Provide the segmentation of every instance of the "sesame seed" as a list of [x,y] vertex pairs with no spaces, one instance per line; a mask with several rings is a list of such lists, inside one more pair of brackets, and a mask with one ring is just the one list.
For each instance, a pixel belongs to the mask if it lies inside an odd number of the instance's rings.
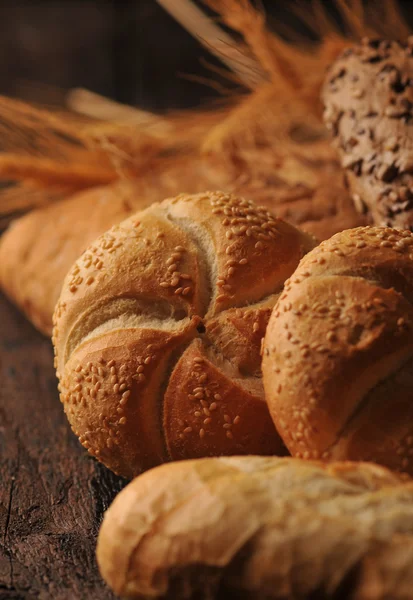
[[203,425],[209,425],[207,424],[211,423],[212,419],[209,417],[205,419],[204,419],[203,423],[205,424]]
[[192,432],[192,427],[187,427],[184,429],[184,433],[186,433],[187,434]]
[[218,403],[214,402],[210,404],[209,409],[211,411],[215,411],[217,408],[217,404]]
[[229,439],[233,439],[233,433],[232,435],[231,431],[226,431],[226,437]]
[[119,424],[124,425],[125,425],[127,421],[126,418],[127,417],[122,417],[121,419],[120,417]]
[[202,427],[199,432],[199,436],[201,439],[204,438],[205,434],[205,431]]

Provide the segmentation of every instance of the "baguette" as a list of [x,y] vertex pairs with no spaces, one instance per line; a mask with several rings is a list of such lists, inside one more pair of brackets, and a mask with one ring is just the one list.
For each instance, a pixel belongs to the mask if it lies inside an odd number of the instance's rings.
[[98,537],[97,558],[101,574],[115,593],[124,598],[190,600],[236,599],[255,600],[306,600],[310,598],[369,600],[411,600],[413,585],[413,484],[381,467],[366,463],[345,463],[325,464],[288,458],[249,456],[188,461],[161,466],[140,476],[120,492],[106,513]]
[[393,469],[413,473],[413,235],[410,231],[387,228],[365,227],[338,233],[305,256],[289,281],[272,314],[263,345],[263,380],[270,411],[279,433],[293,456],[329,460],[365,460],[377,462]]
[[61,399],[72,428],[88,451],[117,473],[130,477],[163,461],[223,454],[275,454],[284,451],[269,415],[262,388],[260,346],[271,311],[287,277],[292,274],[302,256],[315,245],[315,239],[245,200],[219,191],[189,196],[185,195],[153,205],[113,228],[94,243],[75,264],[67,276],[55,313],[54,341]]
[[208,177],[200,165],[187,162],[170,172],[165,167],[165,173],[157,173],[145,182],[139,179],[128,182],[121,181],[111,186],[95,188],[78,193],[69,199],[34,211],[17,220],[0,239],[0,286],[41,332],[49,336],[52,332],[52,316],[66,275],[73,263],[97,237],[132,214],[169,195],[179,193],[183,186],[191,192],[199,192],[217,182],[228,190],[234,190],[264,206],[273,213],[321,239],[326,239],[338,231],[363,224],[363,217],[357,214],[342,180],[342,175],[336,161],[321,163],[318,157],[314,165],[306,166],[313,178],[308,175],[308,183],[304,182],[302,161],[289,160],[289,180],[282,179],[288,166],[284,165],[280,173],[275,173],[273,169],[259,181],[239,183],[224,175],[212,174],[213,169],[208,169]]
[[394,41],[364,39],[362,43],[346,50],[329,70],[324,87],[323,96],[325,106],[324,119],[327,126],[332,132],[341,158],[342,165],[346,170],[348,181],[355,205],[360,212],[367,214],[373,224],[413,229],[413,123],[412,119],[413,95],[413,36],[406,44]]
[[93,188],[76,194],[68,200],[35,210],[14,222],[2,237],[0,245],[0,284],[10,299],[18,305],[37,328],[47,335],[51,335],[53,312],[60,293],[64,278],[71,265],[95,239],[115,223],[122,220],[140,208],[145,208],[148,203],[140,197],[135,186],[123,182],[112,185]]

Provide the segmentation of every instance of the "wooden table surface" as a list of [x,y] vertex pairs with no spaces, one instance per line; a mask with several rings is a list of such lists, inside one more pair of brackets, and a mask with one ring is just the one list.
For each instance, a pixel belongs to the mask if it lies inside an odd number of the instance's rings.
[[68,426],[57,392],[57,384],[54,373],[52,347],[50,341],[40,335],[4,297],[0,295],[0,557],[0,599],[106,600],[114,597],[101,579],[95,561],[95,547],[97,531],[104,512],[124,482],[90,457],[80,445]]

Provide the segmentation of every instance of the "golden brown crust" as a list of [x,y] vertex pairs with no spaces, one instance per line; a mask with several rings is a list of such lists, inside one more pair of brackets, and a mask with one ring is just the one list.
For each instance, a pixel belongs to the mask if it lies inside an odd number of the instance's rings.
[[[166,459],[253,452],[265,454],[284,451],[271,420],[265,402],[259,366],[259,348],[269,315],[286,277],[291,274],[301,258],[315,243],[312,238],[243,199],[220,192],[209,192],[193,196],[184,195],[152,206],[104,234],[86,251],[69,272],[55,314],[54,342],[61,395],[71,424],[89,451],[118,473],[131,476]],[[126,392],[128,400],[124,407],[121,399]],[[91,397],[90,381],[97,388]],[[107,361],[98,370],[101,357]]]
[[16,222],[0,241],[0,286],[42,332],[50,335],[52,327],[52,316],[65,276],[75,261],[92,241],[113,225],[127,218],[130,214],[166,197],[185,190],[195,193],[211,187],[221,188],[252,199],[273,213],[321,239],[326,239],[338,231],[363,224],[363,217],[358,215],[343,182],[342,172],[337,159],[332,153],[329,140],[323,140],[314,144],[302,144],[282,151],[283,159],[277,158],[280,147],[259,149],[242,152],[236,163],[242,165],[242,174],[228,170],[228,164],[222,164],[222,158],[196,156],[170,162],[163,158],[154,172],[150,171],[134,180],[118,182],[114,185],[83,192],[66,201],[32,212]]
[[248,456],[178,462],[158,467],[137,478],[119,494],[106,514],[98,537],[97,558],[102,575],[117,595],[129,598],[195,598],[199,599],[232,598],[279,600],[315,597],[408,600],[413,584],[413,483],[383,468],[369,463],[323,463],[285,458]]
[[[264,385],[271,414],[279,432],[293,456],[308,458],[374,460],[395,469],[413,472],[408,440],[413,432],[413,405],[405,378],[395,376],[413,357],[413,236],[409,231],[367,227],[343,232],[324,242],[305,257],[289,281],[272,314],[263,345],[263,365]],[[389,381],[394,383],[390,394]]]
[[244,376],[240,372],[238,365],[227,364],[222,354],[209,351],[197,338],[181,356],[170,378],[164,401],[163,425],[170,455],[173,460],[211,456],[258,453],[265,455],[278,454],[282,452],[278,436],[274,435],[273,425],[268,418],[268,409],[264,397],[261,378]]
[[49,336],[52,331],[52,315],[68,270],[73,263],[94,239],[115,223],[123,219],[139,208],[143,209],[148,203],[140,200],[135,188],[123,182],[80,192],[64,202],[33,211],[16,221],[2,237],[0,247],[0,284],[9,297],[19,306],[38,329]]

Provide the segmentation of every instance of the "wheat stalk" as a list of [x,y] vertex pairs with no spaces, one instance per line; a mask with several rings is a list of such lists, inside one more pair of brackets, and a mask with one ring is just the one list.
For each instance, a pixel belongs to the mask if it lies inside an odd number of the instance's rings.
[[164,119],[147,111],[135,107],[120,103],[83,88],[76,88],[69,91],[66,97],[66,104],[72,110],[80,114],[100,120],[143,127],[150,130],[150,133],[155,136],[159,135],[163,137],[166,134],[171,130],[171,125]]
[[233,37],[228,34],[214,23],[211,19],[190,0],[156,0],[159,4],[212,54],[219,58],[239,79],[245,86],[253,90],[267,77],[258,62],[248,53],[247,49],[236,42]]

